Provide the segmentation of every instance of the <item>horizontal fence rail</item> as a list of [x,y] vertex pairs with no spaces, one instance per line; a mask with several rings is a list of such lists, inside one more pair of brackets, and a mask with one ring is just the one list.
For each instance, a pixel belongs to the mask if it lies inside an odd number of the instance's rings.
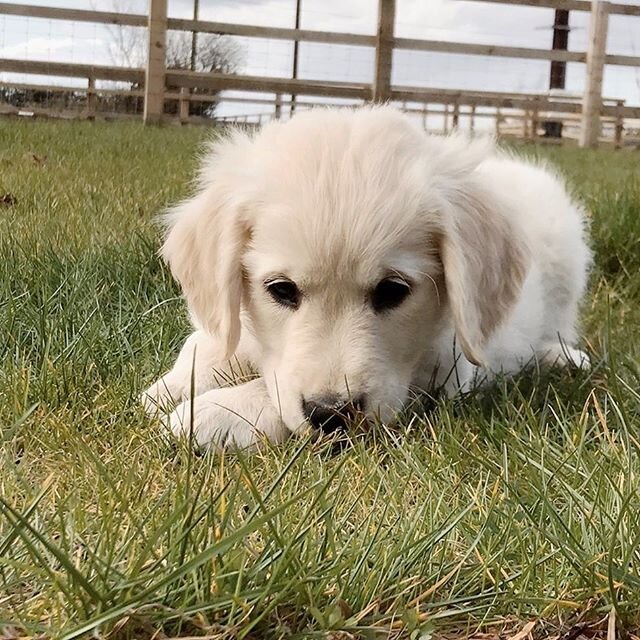
[[148,24],[148,16],[143,14],[134,14],[81,9],[56,8],[52,7],[6,3],[0,3],[0,14],[36,18],[105,24],[141,27],[146,28]]
[[[589,0],[468,0],[471,1],[478,1],[496,4],[513,5],[555,9],[590,12],[592,9],[592,2]],[[609,13],[613,15],[640,16],[640,5],[629,5],[611,2],[609,5]]]

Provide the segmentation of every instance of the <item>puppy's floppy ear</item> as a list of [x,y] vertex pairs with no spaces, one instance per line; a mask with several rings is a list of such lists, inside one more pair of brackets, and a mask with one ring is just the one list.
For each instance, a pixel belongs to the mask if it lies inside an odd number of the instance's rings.
[[220,340],[222,348],[221,359],[228,359],[233,355],[240,337],[240,311],[243,282],[241,258],[249,233],[248,223],[245,217],[245,204],[242,178],[237,173],[241,155],[247,163],[247,148],[252,144],[247,137],[238,134],[234,137],[213,145],[208,152],[199,180],[199,189],[196,195],[173,208],[166,216],[167,232],[161,253],[182,288],[190,310],[203,329]]
[[[467,143],[467,153],[460,154],[461,160],[451,159],[448,174],[444,175],[440,190],[442,211],[440,249],[448,297],[455,324],[457,337],[468,360],[477,365],[484,365],[484,349],[491,334],[503,321],[517,299],[529,265],[529,251],[512,218],[508,203],[484,184],[475,168],[493,147],[485,141],[475,143]],[[453,145],[454,149],[461,144],[458,138]]]

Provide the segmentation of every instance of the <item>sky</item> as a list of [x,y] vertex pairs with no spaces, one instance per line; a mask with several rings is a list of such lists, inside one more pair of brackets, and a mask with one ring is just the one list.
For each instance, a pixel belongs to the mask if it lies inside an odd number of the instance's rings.
[[[553,9],[491,4],[470,0],[397,0],[395,32],[397,36],[451,41],[531,47],[549,49],[552,39]],[[544,92],[548,85],[549,62],[481,56],[469,56],[397,50],[393,55],[393,84],[458,89],[518,92]],[[113,50],[117,27],[0,15],[0,57],[101,64],[120,64],[123,60]],[[300,78],[370,82],[373,75],[373,50],[362,47],[300,43]],[[377,0],[302,0],[301,28],[372,34],[375,28]],[[294,25],[295,0],[200,0],[200,17],[205,20],[286,27]],[[242,53],[241,72],[251,75],[290,77],[292,65],[292,42],[237,37]],[[603,92],[606,98],[625,99],[629,105],[640,105],[640,68],[606,66]],[[607,52],[640,56],[640,17],[611,16]],[[24,4],[145,13],[148,0],[20,0]],[[586,49],[589,14],[573,10],[570,19],[569,49],[581,51]],[[567,69],[567,91],[580,95],[583,89],[585,64],[569,63]],[[169,0],[169,16],[187,18],[192,16],[193,0]],[[220,110],[227,114],[244,112],[246,106],[227,103]],[[34,78],[0,73],[0,80],[31,82]],[[71,85],[70,79],[60,79],[59,84]],[[256,112],[265,107],[255,107],[249,111]]]

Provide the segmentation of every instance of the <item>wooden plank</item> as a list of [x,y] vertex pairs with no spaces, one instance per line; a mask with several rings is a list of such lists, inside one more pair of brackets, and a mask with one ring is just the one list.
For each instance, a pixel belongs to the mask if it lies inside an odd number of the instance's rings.
[[42,61],[34,61],[0,58],[0,71],[6,72],[32,74],[53,76],[86,78],[91,77],[102,80],[120,81],[136,83],[144,83],[144,70],[140,69],[99,65],[90,65],[74,63],[65,63]]
[[609,3],[602,0],[594,0],[591,14],[589,43],[585,89],[583,101],[581,131],[579,143],[580,147],[587,148],[597,147],[601,131],[600,117],[602,109],[602,88],[608,28],[608,15]]
[[590,11],[591,7],[591,0],[467,0],[470,1],[476,1],[497,4],[502,4],[526,6],[544,8],[571,10],[586,11]]
[[391,98],[398,101],[437,102],[448,104],[459,104],[467,106],[482,106],[531,110],[529,109],[551,110],[563,113],[579,113],[582,108],[579,102],[561,102],[552,100],[545,96],[540,97],[512,94],[503,94],[491,92],[470,92],[451,90],[433,89],[422,87],[395,87],[391,93]]
[[[369,35],[322,31],[314,30],[297,30],[288,28],[270,27],[188,19],[168,18],[167,28],[171,30],[230,35],[285,40],[295,40],[313,42],[362,46],[375,46],[375,36]],[[73,9],[65,9],[41,6],[0,3],[0,14],[37,18],[87,22],[142,27],[147,27],[148,19],[147,15]]]
[[372,89],[372,98],[374,102],[385,102],[390,98],[392,62],[394,44],[395,8],[395,0],[378,0],[378,17],[376,37],[374,71],[374,77]]
[[147,27],[147,15],[87,10],[58,8],[42,6],[4,3],[0,3],[0,14],[35,18],[52,19],[85,22],[142,27]]
[[[300,95],[311,95],[341,98],[368,99],[370,94],[370,85],[363,83],[326,82],[284,78],[271,78],[255,76],[242,76],[213,73],[205,73],[177,70],[167,70],[166,74],[167,82],[172,86],[216,90],[232,90],[253,91],[269,93],[291,93],[292,90]],[[143,84],[145,76],[144,70],[106,66],[5,59],[0,59],[0,72],[8,72],[67,77],[95,78],[105,80],[123,81]],[[73,88],[73,90],[82,90],[82,88]]]
[[270,93],[295,93],[299,95],[325,96],[339,98],[351,98],[368,99],[370,95],[370,85],[363,83],[330,82],[283,78],[271,78],[255,76],[240,76],[215,73],[204,73],[169,69],[166,73],[167,84],[172,86],[216,90],[233,90],[252,91]]
[[[518,98],[524,98],[531,101],[556,101],[562,103],[579,104],[580,98],[579,96],[569,99],[563,99],[558,96],[550,95],[547,93],[526,93],[483,91],[477,91],[461,89],[445,89],[432,87],[412,86],[396,86],[393,90],[408,94],[418,95],[426,91],[431,94],[453,101],[458,100],[462,104],[472,104],[468,100],[474,101],[481,98],[495,98],[499,99]],[[424,101],[419,98],[414,99],[409,97],[404,97],[399,99],[394,96],[394,99],[420,102]]]
[[[466,0],[498,4],[526,6],[544,8],[591,12],[591,0]],[[611,3],[609,13],[630,16],[640,16],[640,4],[635,4],[628,5],[619,3]]]
[[610,3],[609,8],[609,14],[613,14],[631,16],[640,16],[640,5],[636,4],[631,5],[627,5],[618,3]]
[[168,30],[195,31],[205,33],[283,40],[293,40],[333,44],[340,44],[360,46],[375,46],[375,36],[358,34],[322,31],[302,29],[298,30],[290,28],[270,27],[198,20],[168,18]]
[[611,65],[636,66],[640,66],[640,56],[630,56],[624,55],[610,54],[605,56],[605,63]]
[[[226,23],[175,19],[169,18],[168,29],[191,31],[195,28],[201,32],[273,39],[373,47],[376,43],[376,36],[306,30],[300,30],[252,25],[242,25]],[[396,49],[476,55],[572,62],[586,62],[586,52],[578,51],[565,51],[518,47],[404,38],[394,38],[393,43]],[[632,56],[613,56],[608,56],[607,63],[631,66],[640,65],[640,58]]]
[[165,70],[165,56],[167,21],[167,0],[150,0],[150,11],[149,15],[147,61],[145,80],[144,114],[143,119],[145,124],[153,124],[161,122],[164,114]]
[[505,46],[464,43],[404,38],[394,38],[394,44],[397,49],[450,53],[466,55],[476,55],[531,59],[582,62],[586,61],[586,52],[552,50]]

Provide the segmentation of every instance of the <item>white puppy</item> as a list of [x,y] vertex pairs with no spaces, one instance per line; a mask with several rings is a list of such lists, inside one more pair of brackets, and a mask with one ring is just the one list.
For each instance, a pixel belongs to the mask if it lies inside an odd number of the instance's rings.
[[[514,373],[530,362],[587,364],[587,357],[575,348],[577,308],[585,287],[590,254],[586,243],[583,210],[571,198],[561,180],[549,170],[495,151],[490,141],[428,136],[390,107],[349,110],[317,110],[300,114],[286,124],[272,123],[253,136],[237,132],[211,146],[201,170],[197,194],[171,211],[163,254],[184,292],[196,331],[188,339],[173,369],[142,395],[149,410],[181,402],[166,420],[175,434],[192,431],[198,443],[216,448],[254,445],[261,433],[274,442],[309,425],[330,432],[357,415],[375,416],[387,422],[404,406],[411,388],[443,387],[448,394],[463,391],[495,372]],[[227,382],[238,370],[255,372],[256,378],[230,387]]]

